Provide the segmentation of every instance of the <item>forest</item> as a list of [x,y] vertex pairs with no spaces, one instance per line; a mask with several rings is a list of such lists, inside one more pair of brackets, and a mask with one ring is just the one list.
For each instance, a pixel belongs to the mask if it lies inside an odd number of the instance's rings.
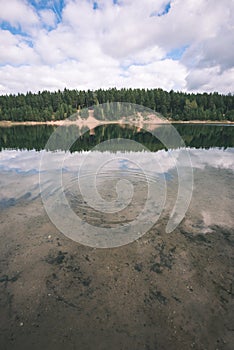
[[[65,89],[62,91],[59,90],[55,92],[44,91],[36,93],[28,92],[25,94],[20,93],[16,95],[13,94],[0,96],[0,120],[13,121],[40,121],[63,120],[80,110],[94,106],[98,106],[104,103],[108,105],[112,102],[126,102],[143,106],[151,109],[161,114],[165,117],[173,121],[205,120],[218,121],[234,121],[234,95],[230,93],[227,95],[223,95],[216,92],[212,93],[195,93],[176,92],[172,90],[168,92],[161,89],[119,89],[113,88],[105,90],[102,89],[82,91],[73,89],[74,90]],[[103,119],[107,117],[101,114],[95,116],[99,119]],[[109,119],[114,119],[113,114]],[[84,113],[82,117],[89,115]]]

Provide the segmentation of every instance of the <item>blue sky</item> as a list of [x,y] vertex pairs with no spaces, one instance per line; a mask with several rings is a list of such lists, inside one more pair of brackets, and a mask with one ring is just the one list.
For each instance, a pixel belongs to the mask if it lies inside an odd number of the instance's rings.
[[51,90],[67,88],[88,89],[115,87],[138,87],[151,88],[160,87],[167,90],[233,92],[234,88],[233,76],[234,48],[232,31],[234,6],[229,0],[201,0],[197,1],[185,0],[109,0],[14,0],[8,1],[0,0],[1,11],[0,16],[0,93],[35,91],[46,89]]

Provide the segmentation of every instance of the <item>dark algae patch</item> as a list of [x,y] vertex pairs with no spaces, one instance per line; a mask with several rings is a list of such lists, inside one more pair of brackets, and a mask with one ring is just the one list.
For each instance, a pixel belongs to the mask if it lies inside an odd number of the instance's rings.
[[60,252],[56,253],[58,252],[54,253],[50,253],[46,259],[46,260],[49,264],[53,264],[58,265],[62,264],[66,256],[67,252],[58,251]]

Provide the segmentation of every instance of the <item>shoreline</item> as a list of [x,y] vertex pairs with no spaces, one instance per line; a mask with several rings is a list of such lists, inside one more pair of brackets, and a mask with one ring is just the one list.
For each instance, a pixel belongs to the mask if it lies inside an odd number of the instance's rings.
[[17,121],[11,122],[13,121],[0,121],[0,127],[7,127],[24,125],[27,126],[45,125],[52,126],[59,126],[76,125],[80,127],[85,126],[95,127],[99,125],[112,124],[126,124],[131,123],[136,125],[143,124],[153,124],[157,125],[164,124],[206,124],[234,125],[234,121],[226,121],[228,120],[223,121],[199,120],[184,121],[180,120],[176,121],[169,120],[155,121],[151,121],[145,120],[134,121],[130,119],[128,121],[123,119],[114,121],[106,120],[105,121],[101,120],[100,121],[95,118],[91,121],[87,119],[83,120],[80,119],[75,121],[62,120],[46,121],[22,121],[24,122]]

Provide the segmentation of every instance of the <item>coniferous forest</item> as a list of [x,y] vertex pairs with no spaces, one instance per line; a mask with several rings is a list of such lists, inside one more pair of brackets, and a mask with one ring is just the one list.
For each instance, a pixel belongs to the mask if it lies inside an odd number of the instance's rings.
[[[95,91],[87,90],[89,91],[69,90],[65,88],[62,92],[59,90],[55,92],[45,91],[36,93],[28,92],[25,94],[12,95],[14,94],[0,96],[0,120],[15,121],[46,121],[66,119],[78,110],[95,105],[114,102],[126,102],[141,105],[151,109],[174,121],[205,120],[221,121],[223,120],[234,121],[234,94],[223,95],[218,93],[188,93],[172,91],[168,92],[161,89],[118,89],[114,88],[106,90],[100,89]],[[100,120],[103,116],[97,116]]]

